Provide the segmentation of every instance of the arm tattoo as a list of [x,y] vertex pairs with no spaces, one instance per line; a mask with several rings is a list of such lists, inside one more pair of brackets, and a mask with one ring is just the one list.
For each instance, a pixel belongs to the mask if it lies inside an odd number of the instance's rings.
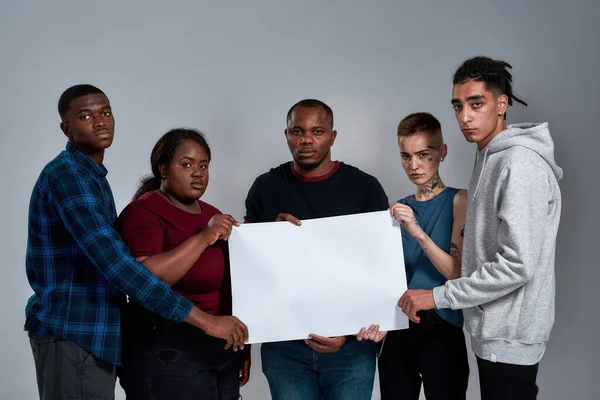
[[450,247],[449,252],[450,256],[451,256],[457,260],[457,261],[460,260],[461,255],[461,251],[456,243],[452,242],[450,242]]

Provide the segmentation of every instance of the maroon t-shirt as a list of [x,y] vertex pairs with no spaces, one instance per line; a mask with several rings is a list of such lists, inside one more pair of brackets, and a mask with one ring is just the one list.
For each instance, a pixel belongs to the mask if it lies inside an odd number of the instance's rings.
[[[150,256],[170,250],[207,227],[208,223],[213,216],[221,213],[218,209],[198,199],[202,210],[200,214],[189,213],[178,208],[169,202],[156,192],[148,192],[132,202],[123,210],[117,223],[117,228],[129,250],[134,257]],[[173,285],[173,289],[191,301],[200,309],[213,315],[229,314],[231,301],[228,290],[230,283],[225,266],[226,245],[224,241],[218,241],[213,245],[207,248],[180,281]]]

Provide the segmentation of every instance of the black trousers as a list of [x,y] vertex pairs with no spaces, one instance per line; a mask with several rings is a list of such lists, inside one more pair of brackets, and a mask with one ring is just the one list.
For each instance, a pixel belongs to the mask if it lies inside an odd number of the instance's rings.
[[399,399],[418,400],[422,384],[427,400],[465,400],[468,383],[469,368],[464,334],[462,328],[458,328],[442,319],[434,310],[425,312],[419,312],[422,321],[418,324],[410,322],[409,329],[388,332],[378,361],[381,399],[386,400]]
[[527,366],[492,362],[477,357],[477,361],[479,373],[481,400],[533,400],[537,399],[538,389],[536,382],[539,364]]
[[39,396],[40,400],[61,400],[65,399],[76,400],[113,400],[114,396],[116,380],[116,366],[94,356],[83,348],[73,342],[65,340],[59,340],[34,334],[29,332],[30,343],[35,364]]
[[119,379],[128,400],[237,400],[240,396],[240,360],[239,353],[232,350],[224,350],[225,341],[207,335],[199,329],[183,323],[176,323],[146,314],[138,309],[135,314],[129,313],[129,320],[124,325],[122,366],[118,370]]

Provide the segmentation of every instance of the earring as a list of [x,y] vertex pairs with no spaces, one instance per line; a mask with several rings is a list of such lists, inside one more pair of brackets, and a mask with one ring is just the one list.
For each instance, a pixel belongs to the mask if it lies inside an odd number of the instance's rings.
[[441,156],[440,161],[443,161],[445,159],[442,157]]

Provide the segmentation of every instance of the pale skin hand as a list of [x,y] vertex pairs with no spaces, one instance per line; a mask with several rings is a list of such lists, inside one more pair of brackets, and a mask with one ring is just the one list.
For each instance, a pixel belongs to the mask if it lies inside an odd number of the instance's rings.
[[358,341],[366,340],[370,340],[375,342],[379,342],[384,339],[388,332],[379,330],[380,326],[373,324],[368,329],[364,327],[360,329],[360,330],[356,337]]
[[462,235],[462,228],[464,227],[466,210],[466,198],[467,194],[465,190],[460,190],[455,197],[454,202],[453,211],[454,217],[450,241],[450,255],[441,249],[423,230],[419,225],[414,215],[412,208],[404,204],[398,203],[391,204],[390,213],[401,225],[419,244],[428,258],[437,270],[448,280],[459,278],[461,273],[461,252],[463,240]]
[[433,296],[433,290],[425,290],[419,289],[417,290],[408,290],[403,294],[398,303],[398,307],[405,313],[410,320],[416,323],[420,323],[420,318],[417,314],[417,311],[435,309],[435,304]]
[[393,218],[397,220],[400,224],[411,236],[415,237],[422,236],[424,232],[417,222],[412,209],[408,206],[404,204],[398,203],[393,203],[390,209],[390,212]]

